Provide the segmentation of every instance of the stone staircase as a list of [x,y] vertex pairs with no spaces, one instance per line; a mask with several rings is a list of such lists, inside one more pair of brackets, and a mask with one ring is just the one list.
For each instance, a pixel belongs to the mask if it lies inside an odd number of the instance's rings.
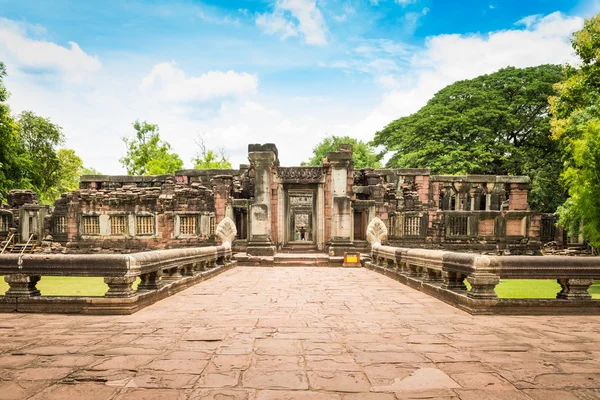
[[327,267],[329,266],[329,255],[322,253],[276,253],[273,259],[273,267],[283,267],[287,266],[291,267],[298,266],[304,266]]
[[280,252],[283,253],[294,253],[298,254],[317,253],[322,253],[318,249],[315,243],[311,242],[301,241],[296,241],[294,242],[289,242],[283,246]]

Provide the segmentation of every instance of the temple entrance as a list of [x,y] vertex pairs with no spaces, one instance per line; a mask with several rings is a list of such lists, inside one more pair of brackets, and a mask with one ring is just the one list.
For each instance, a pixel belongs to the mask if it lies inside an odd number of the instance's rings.
[[289,189],[288,194],[288,218],[287,243],[315,243],[315,235],[314,228],[315,224],[314,201],[314,190]]

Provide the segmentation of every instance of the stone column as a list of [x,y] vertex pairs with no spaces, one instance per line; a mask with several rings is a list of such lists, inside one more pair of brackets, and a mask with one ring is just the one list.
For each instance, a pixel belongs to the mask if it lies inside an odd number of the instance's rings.
[[230,175],[216,175],[211,180],[212,189],[214,194],[215,205],[216,223],[220,223],[225,217],[234,218],[230,198],[231,190],[233,181],[233,177]]
[[255,175],[254,190],[254,202],[250,208],[250,233],[247,251],[248,255],[261,256],[271,256],[275,254],[275,247],[272,242],[271,231],[271,168],[277,163],[277,150],[274,144],[256,145],[249,145],[249,160],[254,168]]
[[330,256],[343,256],[345,252],[350,252],[355,251],[355,247],[352,241],[352,215],[351,198],[348,192],[348,171],[352,169],[352,150],[351,146],[346,147],[340,146],[340,151],[332,152],[328,153],[327,159],[331,170],[331,193],[332,199],[331,222],[331,237],[328,248],[328,252]]

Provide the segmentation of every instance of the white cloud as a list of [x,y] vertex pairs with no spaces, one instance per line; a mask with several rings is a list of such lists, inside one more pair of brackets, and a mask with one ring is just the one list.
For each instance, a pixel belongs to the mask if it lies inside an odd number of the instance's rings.
[[184,71],[176,68],[174,63],[161,63],[154,66],[151,72],[144,78],[139,86],[141,93],[145,95],[152,95],[156,98],[165,101],[179,102],[212,100],[232,96],[241,96],[255,93],[258,86],[258,76],[244,72],[240,73],[230,70],[226,72],[220,71],[212,71],[205,73],[198,77],[186,77]]
[[553,64],[576,63],[577,59],[569,42],[571,33],[581,28],[584,20],[579,17],[569,17],[557,12],[546,16],[534,16],[523,19],[518,23],[526,25],[525,29],[506,30],[482,34],[461,35],[457,34],[441,35],[427,38],[425,48],[415,53],[410,64],[400,74],[390,75],[391,70],[383,71],[372,71],[377,82],[391,85],[378,105],[364,118],[353,125],[343,124],[337,127],[337,132],[345,132],[367,140],[372,138],[372,134],[393,120],[413,113],[423,106],[438,91],[447,85],[461,79],[470,79],[483,74],[494,72],[503,67],[512,66],[523,68],[548,63]]
[[316,3],[316,0],[276,0],[273,6],[274,8],[272,13],[259,14],[256,19],[256,23],[265,33],[272,34],[279,34],[282,39],[302,34],[306,43],[316,45],[323,45],[327,43],[327,25]]
[[9,69],[14,68],[31,71],[61,73],[65,79],[75,82],[81,81],[84,76],[101,68],[101,63],[97,57],[89,55],[75,42],[68,42],[68,47],[64,47],[52,42],[47,41],[41,38],[34,38],[30,36],[40,36],[46,33],[45,28],[37,25],[20,24],[8,19],[0,18],[0,57],[8,64]]
[[412,34],[420,24],[420,19],[428,14],[430,8],[423,8],[421,12],[410,12],[405,14],[403,28],[407,34]]
[[417,2],[417,0],[394,0],[395,2],[396,3],[400,5],[405,6],[409,4],[412,4]]
[[24,72],[10,73],[5,82],[12,93],[10,104],[14,113],[29,108],[63,126],[68,140],[67,146],[75,149],[87,164],[109,174],[124,173],[117,160],[125,154],[120,137],[134,134],[130,124],[137,119],[159,124],[162,138],[168,141],[189,167],[191,158],[197,150],[193,140],[200,134],[204,134],[210,149],[223,147],[234,165],[247,162],[247,143],[272,142],[278,144],[282,165],[296,165],[309,157],[313,146],[327,134],[348,135],[369,141],[375,132],[393,120],[418,110],[438,90],[455,81],[493,72],[508,65],[524,67],[548,63],[576,62],[568,39],[571,32],[581,27],[583,19],[554,14],[533,19],[529,27],[521,26],[508,30],[472,35],[444,35],[428,38],[424,47],[416,48],[389,40],[361,40],[355,43],[352,58],[323,62],[328,67],[352,71],[355,75],[348,79],[348,86],[353,84],[355,76],[361,73],[383,86],[368,93],[346,91],[343,98],[332,90],[330,95],[319,92],[320,97],[304,97],[280,95],[278,90],[258,89],[258,77],[251,74],[224,70],[199,73],[193,73],[171,63],[156,64],[149,73],[147,64],[139,65],[126,59],[110,62],[98,72],[92,87],[81,90],[74,86],[66,85],[48,89]]

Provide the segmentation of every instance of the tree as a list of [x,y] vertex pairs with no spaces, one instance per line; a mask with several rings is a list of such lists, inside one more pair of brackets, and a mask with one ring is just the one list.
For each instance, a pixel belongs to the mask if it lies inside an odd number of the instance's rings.
[[93,167],[86,167],[84,166],[81,171],[81,174],[79,175],[102,175],[102,173]]
[[10,108],[6,102],[10,95],[3,83],[3,79],[6,75],[6,69],[4,64],[0,61],[0,199],[6,195],[8,191],[16,187],[29,188],[30,186],[24,175],[22,166],[28,166],[29,160],[25,155],[25,150],[19,136],[18,124],[11,115]]
[[61,161],[58,155],[56,147],[64,143],[64,138],[61,127],[53,123],[48,119],[36,115],[30,111],[24,111],[18,116],[17,120],[19,128],[19,138],[22,142],[29,162],[25,163],[21,167],[26,171],[25,175],[32,189],[36,191],[43,202],[49,202],[57,198],[54,194],[58,189],[62,172],[61,169]]
[[532,187],[529,204],[534,210],[552,212],[565,200],[565,194],[558,181],[562,165],[557,144],[549,138],[550,132],[548,97],[554,94],[553,85],[563,78],[562,67],[553,65],[542,66],[520,69],[510,67],[473,79],[456,82],[439,91],[416,113],[392,122],[376,134],[372,144],[380,145],[393,154],[386,166],[400,168],[430,168],[432,173],[469,174],[529,175],[532,179]]
[[43,203],[48,203],[50,204],[59,197],[63,193],[72,191],[78,189],[79,185],[79,178],[82,174],[83,168],[83,163],[80,157],[76,155],[75,151],[71,149],[61,148],[56,153],[60,167],[53,173],[52,179],[56,183],[45,191],[40,193],[40,198]]
[[191,160],[194,164],[194,168],[199,169],[232,169],[232,165],[230,161],[225,157],[223,149],[219,149],[218,154],[215,151],[206,149],[204,138],[200,137],[196,142],[200,148],[200,152],[196,154],[196,156]]
[[127,147],[127,152],[126,156],[120,159],[121,164],[125,167],[129,175],[146,175],[171,174],[183,167],[183,163],[180,157],[176,153],[172,153],[170,144],[161,140],[160,138],[158,125],[145,122],[134,121],[133,126],[136,131],[136,137],[130,140],[126,138],[122,138]]
[[569,66],[565,68],[566,79],[555,86],[558,94],[550,99],[552,118],[552,135],[559,145],[565,168],[561,178],[571,198],[559,209],[560,218],[559,224],[572,234],[577,234],[582,227],[583,234],[595,249],[600,248],[600,76],[600,14],[585,21],[583,29],[573,34],[572,45],[582,62],[580,69]]
[[351,144],[353,147],[353,160],[355,169],[370,168],[380,168],[381,164],[380,161],[382,156],[376,153],[374,148],[368,144],[354,138],[347,136],[339,136],[331,135],[327,137],[313,148],[313,157],[305,164],[313,166],[318,166],[322,164],[323,158],[326,158],[328,153],[333,151],[337,151],[340,144]]

